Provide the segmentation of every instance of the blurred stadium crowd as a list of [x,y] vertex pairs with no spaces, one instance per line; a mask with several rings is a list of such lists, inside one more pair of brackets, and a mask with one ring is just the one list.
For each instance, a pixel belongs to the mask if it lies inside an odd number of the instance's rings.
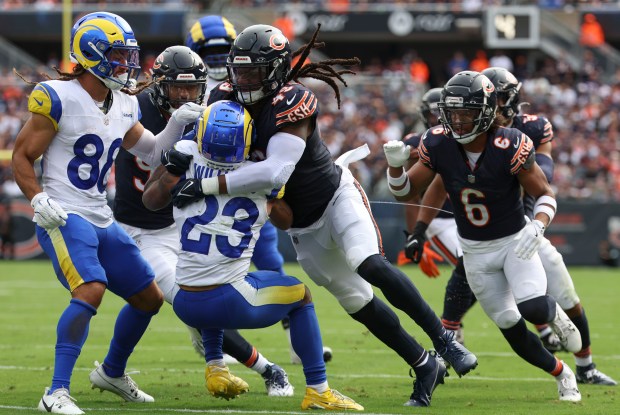
[[[505,61],[523,84],[522,95],[523,112],[531,114],[545,114],[551,121],[555,130],[554,157],[556,163],[554,185],[559,199],[588,199],[592,201],[620,201],[620,123],[618,119],[620,111],[620,72],[613,82],[601,82],[595,65],[582,65],[582,73],[574,73],[563,61],[549,59],[538,69],[531,71],[520,65],[518,56],[513,64],[511,58]],[[372,148],[372,154],[356,166],[358,178],[371,197],[391,200],[385,179],[386,166],[381,145],[387,140],[398,139],[409,132],[422,130],[417,113],[421,97],[429,87],[435,87],[412,75],[410,57],[406,56],[402,59],[387,62],[371,61],[359,67],[357,76],[348,78],[349,88],[342,88],[343,98],[342,108],[338,109],[332,90],[320,82],[308,80],[308,84],[321,96],[320,126],[324,139],[334,157],[363,143],[367,143]],[[0,150],[11,150],[18,132],[28,116],[27,99],[31,87],[15,76],[9,68],[2,68],[0,75]],[[0,163],[0,194],[8,198],[22,194],[13,181],[9,163],[5,161]],[[43,80],[37,70],[22,67],[20,71],[29,80]],[[454,70],[450,61],[446,63],[446,74]],[[469,64],[472,57],[465,57],[465,64]],[[48,65],[57,64],[51,60]]]

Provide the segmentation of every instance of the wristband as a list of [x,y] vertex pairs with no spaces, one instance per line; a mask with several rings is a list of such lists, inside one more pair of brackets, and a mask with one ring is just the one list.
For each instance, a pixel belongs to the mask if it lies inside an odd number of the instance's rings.
[[553,219],[557,209],[557,203],[554,198],[547,195],[545,195],[538,198],[535,203],[533,211],[534,219],[538,213],[542,213],[546,214],[549,218],[549,224]]
[[397,190],[393,189],[391,185],[388,186],[391,193],[395,196],[400,197],[407,196],[409,193],[411,188],[410,181],[409,181],[407,176],[405,174],[406,180],[405,185],[403,189]]
[[408,178],[407,174],[403,168],[401,174],[399,177],[392,177],[389,173],[389,168],[388,170],[387,177],[389,186],[393,186],[396,187],[400,187],[404,185]]
[[219,194],[219,182],[218,177],[220,176],[213,176],[215,177],[203,178],[201,181],[201,188],[202,192],[206,195],[214,195]]

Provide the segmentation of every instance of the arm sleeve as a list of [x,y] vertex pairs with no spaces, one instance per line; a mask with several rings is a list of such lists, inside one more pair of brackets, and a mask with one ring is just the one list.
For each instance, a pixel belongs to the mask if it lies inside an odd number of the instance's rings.
[[554,163],[552,159],[548,156],[546,154],[542,154],[536,153],[535,156],[536,161],[544,173],[546,177],[548,182],[551,183],[553,178],[554,168]]
[[146,128],[140,138],[134,146],[127,150],[132,154],[138,157],[150,166],[155,167],[160,164],[160,156],[162,151],[170,149],[182,136],[184,131],[185,125],[178,123],[174,118],[170,118],[165,128],[156,136]]
[[302,138],[288,133],[279,132],[272,136],[268,143],[267,152],[267,158],[263,161],[255,163],[240,170],[230,172],[225,175],[228,194],[243,194],[280,188],[286,184],[295,168],[295,166],[300,159],[305,149],[306,143]]

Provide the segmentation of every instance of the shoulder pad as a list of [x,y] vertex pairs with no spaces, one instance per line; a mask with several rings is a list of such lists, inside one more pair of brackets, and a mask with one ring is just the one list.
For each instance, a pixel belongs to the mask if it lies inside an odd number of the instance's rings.
[[318,115],[318,100],[314,93],[307,88],[297,83],[289,83],[281,88],[272,100],[272,104],[275,117],[276,126],[279,127],[289,123],[294,123],[303,119]]
[[234,92],[232,86],[229,82],[225,81],[220,83],[214,87],[210,93],[208,98],[207,105],[209,105],[215,102],[226,99],[230,99],[230,95]]
[[46,117],[52,122],[56,131],[58,130],[58,124],[62,115],[62,103],[56,91],[46,82],[43,82],[36,85],[29,97],[28,104],[28,110],[33,113],[37,113]]

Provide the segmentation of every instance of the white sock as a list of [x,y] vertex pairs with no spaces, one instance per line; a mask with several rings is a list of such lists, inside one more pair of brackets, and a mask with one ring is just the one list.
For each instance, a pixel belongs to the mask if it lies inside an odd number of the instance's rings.
[[223,359],[215,359],[207,362],[207,365],[210,366],[226,367],[226,366]]
[[579,357],[575,356],[576,367],[577,366],[585,367],[593,363],[592,356],[591,354],[585,357]]
[[311,388],[315,390],[320,394],[326,392],[329,388],[328,383],[326,380],[325,382],[315,385],[307,385],[308,388]]
[[539,332],[539,337],[544,337],[548,335],[552,332],[551,328],[548,326]]
[[250,368],[251,369],[262,375],[267,369],[267,366],[274,364],[268,360],[260,353],[258,353],[258,357],[256,361]]

